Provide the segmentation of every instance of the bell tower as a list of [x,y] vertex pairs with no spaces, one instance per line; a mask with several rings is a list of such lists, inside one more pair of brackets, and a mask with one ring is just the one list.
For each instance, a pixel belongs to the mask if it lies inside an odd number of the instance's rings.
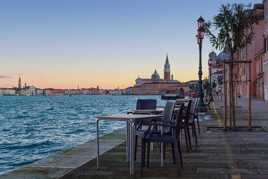
[[22,82],[21,77],[19,77],[18,84],[18,89],[21,90],[22,86]]
[[170,66],[168,57],[168,53],[166,56],[166,59],[164,67],[164,80],[170,80]]

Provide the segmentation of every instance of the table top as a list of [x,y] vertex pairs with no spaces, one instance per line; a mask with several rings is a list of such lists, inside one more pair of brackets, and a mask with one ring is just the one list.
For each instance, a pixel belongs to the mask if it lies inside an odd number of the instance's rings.
[[145,114],[149,113],[147,114],[154,113],[162,113],[164,110],[164,108],[157,108],[155,109],[146,109],[134,110],[134,112],[132,113],[139,114],[140,113],[141,114]]
[[156,115],[140,114],[113,114],[111,115],[98,116],[96,117],[99,121],[100,119],[105,120],[124,120],[128,121],[126,120],[144,119],[159,118],[164,116],[162,115]]
[[191,99],[184,98],[182,99],[177,99],[176,102],[187,102],[191,100]]

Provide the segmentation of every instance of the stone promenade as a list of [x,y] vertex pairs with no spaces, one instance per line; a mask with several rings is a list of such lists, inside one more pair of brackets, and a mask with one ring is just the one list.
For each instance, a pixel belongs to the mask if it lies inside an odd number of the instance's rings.
[[[268,179],[268,103],[260,101],[253,100],[252,108],[253,116],[253,125],[258,126],[262,126],[262,128],[253,129],[252,131],[245,130],[231,131],[224,131],[213,127],[222,126],[223,123],[221,115],[223,110],[221,101],[216,101],[212,106],[212,108],[208,115],[201,117],[203,121],[201,122],[202,128],[199,138],[199,145],[194,151],[189,153],[185,151],[185,146],[183,141],[183,148],[184,168],[178,178],[175,166],[172,164],[171,156],[167,156],[165,163],[165,167],[160,168],[160,154],[158,147],[154,147],[151,158],[151,164],[150,168],[145,168],[144,174],[144,178],[167,179],[169,178],[196,179]],[[80,156],[76,148],[72,149],[71,152],[64,152],[66,158],[57,158],[57,155],[50,160],[46,159],[39,163],[30,165],[1,177],[6,179],[37,179],[50,178],[73,179],[99,179],[106,178],[110,179],[131,178],[139,178],[140,155],[138,152],[138,159],[136,165],[136,175],[130,177],[128,171],[128,165],[125,158],[125,145],[122,140],[122,133],[112,136],[112,138],[108,137],[103,146],[105,148],[104,153],[101,157],[101,167],[98,171],[96,168],[96,161],[93,156],[95,148],[94,142],[87,144],[87,148],[81,147],[83,152]],[[238,124],[242,125],[246,124],[246,99],[240,99],[238,102],[239,106],[237,109]],[[113,148],[108,147],[107,142],[116,141]],[[87,150],[89,158],[86,158]],[[120,137],[119,141],[114,138]],[[73,167],[77,163],[77,168]],[[65,167],[60,168],[60,165]]]
[[[167,158],[164,169],[160,167],[160,155],[158,150],[156,149],[153,154],[150,168],[145,169],[144,178],[169,179],[167,178],[197,179],[268,179],[268,130],[266,130],[268,126],[268,103],[260,101],[253,100],[252,103],[253,121],[253,125],[263,126],[263,128],[254,129],[251,131],[246,130],[236,131],[227,131],[229,132],[209,127],[222,126],[223,123],[221,115],[223,110],[221,101],[216,101],[213,108],[210,112],[210,115],[203,117],[202,127],[202,131],[199,137],[199,147],[192,152],[187,153],[184,146],[183,155],[185,166],[181,172],[181,176],[179,178],[177,175],[175,166],[171,163],[171,157]],[[125,160],[125,149],[124,145],[120,145],[102,156],[101,170],[96,170],[95,165],[96,161],[94,160],[72,172],[65,176],[64,179],[118,178],[140,178],[139,173],[139,161],[136,165],[136,176],[129,177],[128,172],[128,166]],[[238,108],[237,109],[237,116],[241,125],[246,124],[246,99],[240,99]]]

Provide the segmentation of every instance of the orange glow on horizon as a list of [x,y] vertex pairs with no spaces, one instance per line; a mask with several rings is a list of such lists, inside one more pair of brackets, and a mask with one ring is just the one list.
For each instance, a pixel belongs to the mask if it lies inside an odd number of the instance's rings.
[[[135,79],[139,76],[143,78],[150,78],[151,73],[147,71],[139,74],[142,74],[140,75],[133,74],[127,75],[115,73],[112,73],[108,75],[104,74],[100,75],[98,74],[94,75],[94,79],[92,74],[84,75],[71,75],[66,78],[66,76],[62,74],[56,74],[51,73],[47,75],[41,74],[37,74],[33,75],[29,74],[22,75],[22,84],[27,83],[27,85],[33,85],[39,88],[47,88],[70,89],[76,89],[79,85],[79,88],[89,88],[93,87],[94,88],[98,86],[102,89],[108,89],[121,88],[121,89],[133,86],[135,83]],[[179,81],[184,82],[192,80],[197,80],[198,78],[196,72],[192,71],[182,71],[179,73],[174,73],[174,79]],[[13,87],[17,86],[18,81],[18,77],[13,77],[9,79],[0,79],[0,87]],[[207,77],[207,74],[205,70],[203,78]],[[148,75],[142,75],[146,73]]]

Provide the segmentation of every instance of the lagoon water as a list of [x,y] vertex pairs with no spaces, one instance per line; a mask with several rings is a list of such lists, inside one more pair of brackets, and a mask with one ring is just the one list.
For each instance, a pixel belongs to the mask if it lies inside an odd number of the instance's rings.
[[[158,100],[158,105],[163,105],[164,102],[160,100],[160,96],[70,96],[52,96],[54,97],[40,96],[27,97],[21,96],[0,96],[0,174],[43,158],[57,151],[68,148],[95,138],[96,132],[95,116],[100,115],[118,113],[125,113],[134,109],[137,98],[149,98]],[[102,134],[109,133],[114,130],[125,126],[125,123],[119,122],[111,123],[107,122],[103,122],[100,129]]]

